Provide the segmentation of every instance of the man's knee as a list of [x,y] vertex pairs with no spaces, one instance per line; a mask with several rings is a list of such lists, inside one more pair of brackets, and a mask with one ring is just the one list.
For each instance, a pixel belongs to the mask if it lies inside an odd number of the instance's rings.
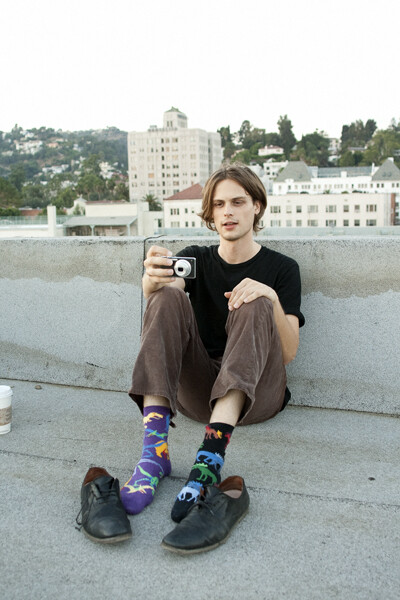
[[180,288],[174,287],[168,285],[163,287],[156,291],[151,294],[147,301],[147,306],[154,304],[164,304],[173,305],[178,302],[184,302],[187,297],[184,291]]
[[251,302],[242,304],[239,309],[230,312],[228,316],[227,326],[232,322],[237,322],[244,323],[249,321],[255,323],[265,320],[273,319],[273,302],[264,297],[260,297]]

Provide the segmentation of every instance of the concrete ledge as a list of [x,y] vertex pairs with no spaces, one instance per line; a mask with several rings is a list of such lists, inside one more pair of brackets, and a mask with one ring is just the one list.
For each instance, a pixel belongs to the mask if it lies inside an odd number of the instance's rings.
[[[120,391],[128,390],[133,363],[139,349],[141,314],[141,281],[143,256],[148,246],[156,241],[139,238],[58,238],[54,239],[0,239],[0,356],[3,378],[37,381]],[[355,410],[400,415],[400,371],[398,367],[398,340],[400,336],[400,236],[371,237],[259,239],[260,243],[294,258],[300,263],[303,285],[303,309],[307,324],[301,332],[301,345],[298,356],[288,369],[293,404]],[[216,244],[216,238],[169,238],[156,240],[176,252],[191,243]]]

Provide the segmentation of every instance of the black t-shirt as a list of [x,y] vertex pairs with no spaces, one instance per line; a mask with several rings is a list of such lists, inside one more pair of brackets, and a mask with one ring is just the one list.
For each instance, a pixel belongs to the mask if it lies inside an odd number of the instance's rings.
[[224,293],[230,291],[245,278],[249,278],[264,283],[275,290],[285,313],[294,315],[298,317],[300,327],[304,325],[304,315],[300,312],[301,294],[301,284],[298,264],[295,260],[263,246],[252,259],[240,264],[229,264],[218,255],[218,246],[189,246],[178,252],[178,256],[195,257],[197,264],[197,275],[195,279],[185,279],[185,291],[189,293],[189,297],[195,313],[201,339],[210,356],[214,358],[223,356],[227,338],[225,326],[228,315],[228,301]]

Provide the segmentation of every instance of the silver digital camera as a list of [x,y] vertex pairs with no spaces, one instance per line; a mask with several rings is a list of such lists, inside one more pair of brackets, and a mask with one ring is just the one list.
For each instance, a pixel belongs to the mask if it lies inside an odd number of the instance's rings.
[[168,256],[164,258],[167,258],[173,261],[173,265],[164,267],[168,269],[172,268],[176,276],[184,278],[192,279],[196,278],[196,258],[192,257]]

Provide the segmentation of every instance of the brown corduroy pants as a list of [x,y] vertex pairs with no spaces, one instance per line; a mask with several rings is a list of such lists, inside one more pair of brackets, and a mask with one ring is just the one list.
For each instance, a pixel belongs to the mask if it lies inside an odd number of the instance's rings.
[[199,422],[209,423],[214,403],[232,389],[243,390],[247,397],[238,424],[244,425],[262,422],[275,416],[283,405],[286,383],[286,371],[283,363],[280,339],[274,319],[272,303],[267,298],[259,298],[229,313],[226,323],[227,342],[223,356],[218,359],[210,358],[200,338],[193,309],[185,292],[177,288],[166,286],[150,295],[144,317],[141,346],[133,371],[132,384],[129,394],[143,412],[143,395],[158,395],[169,399],[172,416],[178,411]]

